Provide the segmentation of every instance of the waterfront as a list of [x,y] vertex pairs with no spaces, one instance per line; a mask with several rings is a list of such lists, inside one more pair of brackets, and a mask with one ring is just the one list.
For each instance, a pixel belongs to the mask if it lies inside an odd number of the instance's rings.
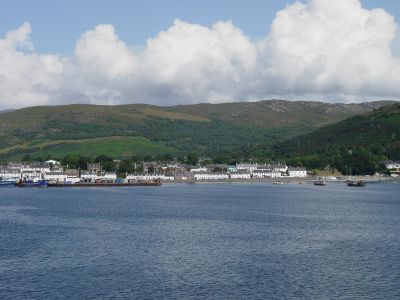
[[3,188],[0,195],[0,299],[55,298],[219,298],[283,299],[288,298],[359,298],[400,298],[400,255],[400,184],[370,184],[363,188],[352,188],[339,183],[317,188],[310,184],[295,184],[275,185],[268,183],[204,184],[170,184],[157,187],[70,189],[25,189]]

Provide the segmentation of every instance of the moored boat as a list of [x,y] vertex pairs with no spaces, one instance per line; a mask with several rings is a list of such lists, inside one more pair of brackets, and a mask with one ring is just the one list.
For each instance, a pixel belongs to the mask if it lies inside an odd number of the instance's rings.
[[40,180],[36,182],[28,180],[21,180],[16,183],[16,185],[19,187],[28,187],[26,188],[33,187],[46,188],[48,185],[48,181],[46,180]]
[[347,184],[348,186],[353,187],[365,187],[365,182],[360,180],[358,181],[348,181]]
[[328,184],[322,179],[318,179],[314,181],[314,185],[319,186],[325,186]]

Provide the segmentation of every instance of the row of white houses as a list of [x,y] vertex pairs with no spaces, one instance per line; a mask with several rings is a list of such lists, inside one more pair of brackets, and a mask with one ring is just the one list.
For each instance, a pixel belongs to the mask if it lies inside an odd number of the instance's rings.
[[161,174],[128,174],[125,178],[129,181],[152,181],[157,180],[170,181],[175,180],[175,177],[171,175]]
[[36,182],[40,180],[47,180],[51,182],[63,182],[74,183],[82,181],[87,181],[91,182],[100,181],[107,181],[111,182],[116,181],[117,177],[116,173],[108,172],[103,173],[100,175],[92,173],[86,172],[82,172],[80,178],[77,170],[72,170],[65,172],[56,172],[50,171],[46,172],[36,171],[19,171],[7,169],[0,169],[0,179],[5,180],[18,181],[19,179],[30,180]]

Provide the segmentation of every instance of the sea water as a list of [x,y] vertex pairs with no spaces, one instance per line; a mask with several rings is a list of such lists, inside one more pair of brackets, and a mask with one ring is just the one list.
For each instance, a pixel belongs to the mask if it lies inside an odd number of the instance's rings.
[[161,187],[33,189],[1,188],[0,193],[0,299],[84,299],[95,298],[152,299],[156,298],[177,299],[381,299],[400,299],[400,184],[370,184],[363,188],[348,187],[344,184],[333,184],[323,187],[306,184],[239,184],[168,184]]

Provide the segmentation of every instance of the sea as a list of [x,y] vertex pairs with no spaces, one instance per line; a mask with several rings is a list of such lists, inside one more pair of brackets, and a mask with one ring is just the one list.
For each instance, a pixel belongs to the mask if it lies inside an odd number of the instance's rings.
[[351,187],[337,183],[323,187],[310,184],[223,183],[219,184],[166,184],[159,187],[92,188],[50,188],[44,189],[0,188],[0,299],[400,299],[400,184],[369,184],[365,187]]

